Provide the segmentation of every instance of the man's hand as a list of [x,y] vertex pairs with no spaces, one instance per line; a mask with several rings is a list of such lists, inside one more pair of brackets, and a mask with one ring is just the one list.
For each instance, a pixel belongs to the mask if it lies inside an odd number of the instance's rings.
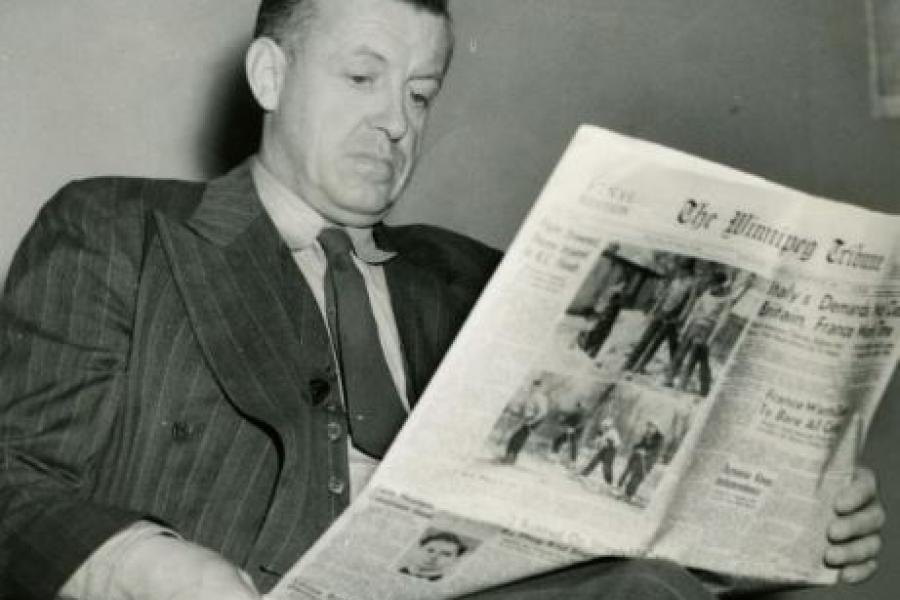
[[840,569],[840,580],[846,583],[859,583],[871,577],[877,569],[877,559],[882,543],[880,532],[886,518],[885,510],[878,497],[875,474],[870,469],[859,467],[854,474],[853,481],[836,496],[833,506],[836,516],[828,526],[827,534],[830,545],[825,554],[825,563],[830,567]]
[[210,550],[176,538],[160,535],[145,539],[130,552],[117,578],[116,585],[126,592],[124,598],[135,600],[260,600],[260,596],[247,575],[220,555]]

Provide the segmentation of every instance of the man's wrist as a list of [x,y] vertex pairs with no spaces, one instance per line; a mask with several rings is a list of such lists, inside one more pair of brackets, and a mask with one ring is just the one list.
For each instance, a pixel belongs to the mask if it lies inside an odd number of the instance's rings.
[[134,548],[146,543],[149,538],[162,537],[172,540],[179,540],[180,536],[175,531],[151,521],[137,521],[107,540],[104,544],[97,548],[60,589],[58,596],[58,600],[87,600],[93,598],[103,598],[107,600],[117,600],[129,597],[122,596],[117,584],[122,568],[133,552]]

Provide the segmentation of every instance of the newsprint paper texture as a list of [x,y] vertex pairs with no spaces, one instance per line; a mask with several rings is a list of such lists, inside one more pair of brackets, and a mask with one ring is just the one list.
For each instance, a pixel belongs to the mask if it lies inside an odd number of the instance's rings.
[[858,449],[897,361],[900,326],[900,218],[813,197],[710,162],[593,127],[581,127],[413,414],[366,490],[270,594],[269,600],[446,598],[603,555],[657,557],[731,576],[781,582],[834,583],[836,574],[821,565],[831,498],[850,478]]

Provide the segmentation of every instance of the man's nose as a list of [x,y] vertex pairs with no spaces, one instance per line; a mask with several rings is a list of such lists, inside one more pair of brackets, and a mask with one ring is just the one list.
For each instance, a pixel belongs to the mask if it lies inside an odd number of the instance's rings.
[[374,118],[374,125],[385,133],[392,142],[396,142],[400,140],[407,134],[409,127],[409,123],[404,100],[404,90],[386,90],[382,98],[382,103],[377,113]]

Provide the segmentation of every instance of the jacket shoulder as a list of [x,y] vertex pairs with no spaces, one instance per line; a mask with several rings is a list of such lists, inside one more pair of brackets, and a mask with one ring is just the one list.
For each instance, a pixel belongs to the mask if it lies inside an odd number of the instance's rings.
[[137,271],[141,263],[151,225],[150,215],[157,209],[175,218],[187,218],[193,211],[205,187],[203,183],[121,177],[97,177],[70,182],[62,187],[40,210],[33,224],[21,242],[10,266],[7,283],[14,282],[54,257],[77,256],[81,251],[83,256],[104,256],[120,265]]
[[143,220],[150,212],[158,210],[176,218],[185,218],[193,212],[205,188],[206,183],[166,179],[154,179],[131,177],[94,177],[70,182],[61,188],[42,209],[41,214],[46,214],[68,220],[77,219],[83,223],[137,219]]
[[502,257],[500,251],[470,237],[436,226],[419,224],[385,228],[389,246],[403,254],[405,258],[451,282],[469,281],[481,288],[487,282]]

